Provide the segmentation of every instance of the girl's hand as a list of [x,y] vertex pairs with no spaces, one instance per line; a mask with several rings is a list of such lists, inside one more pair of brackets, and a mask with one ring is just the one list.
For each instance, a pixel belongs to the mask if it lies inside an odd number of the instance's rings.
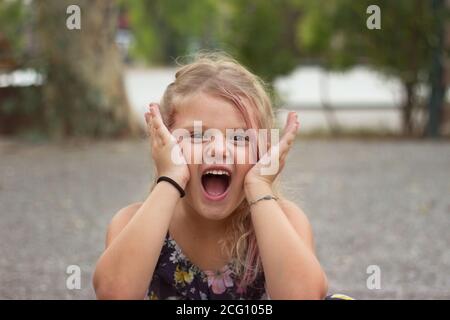
[[162,121],[162,117],[159,108],[159,104],[152,103],[149,107],[149,112],[145,113],[145,118],[147,123],[147,127],[151,142],[151,153],[156,166],[158,176],[168,176],[174,180],[184,189],[190,178],[190,175],[188,167],[180,145]]
[[[278,144],[274,145],[270,149],[247,173],[244,184],[246,188],[254,185],[263,183],[270,187],[277,176],[281,171],[285,164],[286,157],[294,142],[299,125],[296,112],[290,112],[288,115],[285,127],[283,131],[283,135]],[[271,167],[277,163],[278,161],[278,170],[272,174],[263,174],[261,169]]]

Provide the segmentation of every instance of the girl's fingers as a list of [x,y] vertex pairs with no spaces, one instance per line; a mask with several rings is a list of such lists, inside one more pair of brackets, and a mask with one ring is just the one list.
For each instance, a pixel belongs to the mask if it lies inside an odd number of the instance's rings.
[[297,114],[296,112],[290,112],[288,115],[283,133],[283,137],[286,134],[290,132],[296,133],[299,124]]
[[159,135],[158,133],[158,129],[160,126],[155,119],[155,117],[156,117],[154,104],[150,104],[149,107],[149,122],[150,132],[152,139],[154,147],[158,144],[163,144],[162,140]]
[[[279,147],[279,156],[281,157],[282,153],[284,153],[293,142],[295,138],[296,133],[298,126],[298,121],[296,117],[297,117],[295,112],[290,112],[288,115],[281,139],[278,143]],[[269,151],[272,149],[274,148],[270,148]]]
[[144,115],[147,126],[147,134],[150,140],[150,142],[153,146],[154,140],[155,142],[154,134],[154,130],[152,124],[151,116],[150,112],[146,112]]
[[150,132],[152,128],[151,127],[151,118],[150,109],[149,112],[145,112],[145,114],[144,115],[147,127],[147,130],[149,134],[152,132]]
[[171,139],[171,134],[163,122],[161,114],[159,110],[159,106],[157,104],[153,104],[151,107],[152,123],[153,126],[156,134],[163,144],[169,143]]
[[299,123],[297,119],[297,115],[295,112],[291,112],[288,116],[284,130],[284,132],[281,140],[280,141],[280,150],[279,148],[280,156],[280,162],[285,162],[287,155],[295,140],[296,135],[299,125]]
[[261,165],[265,166],[270,162],[274,161],[278,161],[279,166],[278,169],[278,173],[283,169],[287,155],[289,151],[295,140],[296,135],[299,125],[297,118],[296,112],[291,112],[288,116],[285,127],[283,131],[283,135],[278,144],[273,145],[269,150],[260,160]]
[[280,156],[288,151],[294,142],[299,125],[298,119],[297,118],[297,114],[294,112],[290,112],[288,116],[284,130],[283,135],[280,141]]

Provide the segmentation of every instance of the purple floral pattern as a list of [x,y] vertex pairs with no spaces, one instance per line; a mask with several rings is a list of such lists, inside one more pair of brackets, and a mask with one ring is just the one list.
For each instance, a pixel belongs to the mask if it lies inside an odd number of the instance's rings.
[[216,272],[210,271],[203,271],[195,265],[189,261],[175,241],[168,233],[167,235],[149,287],[148,296],[149,300],[160,299],[195,300],[224,299],[249,299],[253,300],[260,299],[266,299],[265,284],[264,274],[261,272],[255,281],[244,290],[238,287],[239,280],[231,269],[229,264],[225,266],[220,270]]

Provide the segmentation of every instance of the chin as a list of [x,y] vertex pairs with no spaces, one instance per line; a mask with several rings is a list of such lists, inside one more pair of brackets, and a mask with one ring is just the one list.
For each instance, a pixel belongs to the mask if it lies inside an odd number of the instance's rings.
[[232,212],[225,212],[216,208],[212,210],[211,209],[207,209],[203,211],[200,211],[199,214],[206,219],[216,221],[224,220],[231,216]]
[[194,199],[191,199],[192,206],[199,216],[209,220],[216,221],[224,220],[228,218],[232,215],[235,210],[237,206],[237,201],[232,200],[231,194],[228,195],[227,198],[217,202],[204,199],[202,197],[201,190]]

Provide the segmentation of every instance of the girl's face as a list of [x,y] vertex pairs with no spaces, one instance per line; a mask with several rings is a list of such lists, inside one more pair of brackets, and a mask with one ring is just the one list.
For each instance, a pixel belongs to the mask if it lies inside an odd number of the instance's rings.
[[[186,196],[185,201],[199,214],[205,218],[213,220],[221,220],[231,215],[244,198],[243,185],[246,174],[253,165],[248,157],[251,147],[248,137],[243,133],[247,128],[244,118],[237,108],[230,102],[223,98],[203,93],[197,93],[183,100],[182,104],[177,108],[174,118],[174,123],[170,131],[185,132],[180,143],[190,171],[190,179],[186,187]],[[231,135],[226,129],[241,129],[241,133],[237,130]],[[247,161],[238,160],[244,156]],[[217,161],[213,159],[223,159],[223,161]]]

